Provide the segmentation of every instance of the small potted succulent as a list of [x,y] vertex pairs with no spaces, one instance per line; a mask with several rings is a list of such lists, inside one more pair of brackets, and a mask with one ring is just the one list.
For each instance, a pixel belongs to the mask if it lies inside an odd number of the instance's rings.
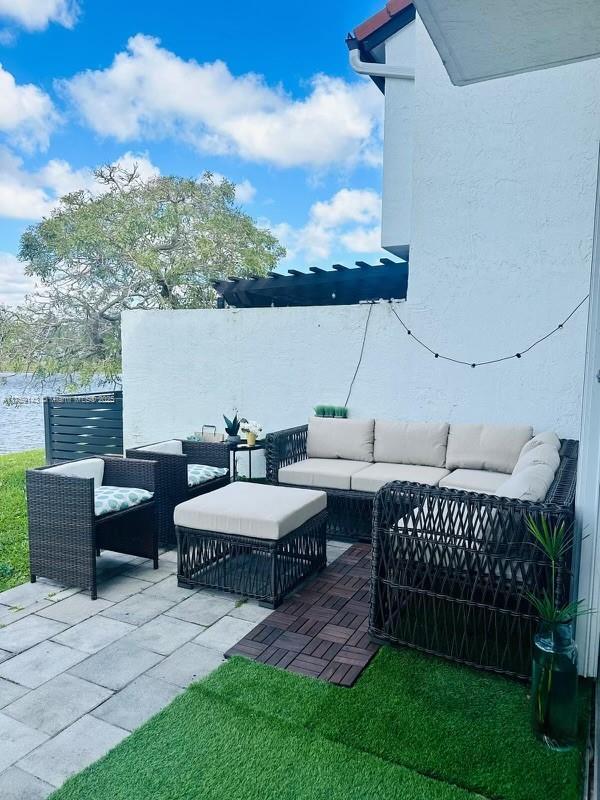
[[255,447],[257,438],[262,434],[262,426],[258,422],[250,420],[244,420],[241,424],[241,430],[246,436],[246,440],[249,447]]
[[228,436],[228,441],[232,443],[236,443],[240,441],[239,431],[240,429],[241,421],[238,416],[237,411],[235,416],[231,419],[224,415],[223,416],[225,423],[225,430]]

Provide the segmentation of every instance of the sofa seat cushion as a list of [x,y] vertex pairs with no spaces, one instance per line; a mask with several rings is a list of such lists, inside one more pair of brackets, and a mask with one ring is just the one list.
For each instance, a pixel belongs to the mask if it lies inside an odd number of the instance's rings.
[[227,468],[221,468],[207,465],[195,464],[189,464],[187,468],[188,484],[189,487],[194,487],[200,485],[216,478],[223,477],[228,473]]
[[279,539],[295,530],[327,507],[327,497],[325,492],[244,482],[234,482],[222,488],[202,495],[177,505],[174,512],[174,525],[200,530],[265,539]]
[[373,462],[374,420],[322,418],[314,417],[309,420],[307,439],[307,458],[334,459],[343,459],[355,461]]
[[183,455],[183,446],[180,440],[172,439],[174,440],[168,440],[136,448],[137,450],[173,455]]
[[351,476],[351,488],[358,491],[375,492],[387,483],[394,481],[409,481],[433,486],[437,485],[444,476],[448,475],[448,470],[436,467],[386,463],[373,463]]
[[98,517],[109,513],[126,510],[148,500],[152,499],[153,493],[141,488],[108,486],[101,486],[95,490],[94,495],[95,516]]
[[494,494],[496,490],[508,477],[505,473],[473,469],[456,469],[441,480],[439,484],[442,487],[451,488],[481,493]]
[[382,420],[376,420],[375,427],[374,462],[381,462],[438,467],[445,467],[446,453],[449,427],[447,423],[411,422],[402,422]]
[[351,489],[351,476],[369,466],[363,461],[344,460],[336,459],[309,458],[284,467],[279,469],[278,478],[280,483],[302,486],[338,489]]
[[532,437],[532,428],[528,426],[515,426],[472,424],[451,424],[449,431],[446,461],[445,467],[450,470],[459,469],[484,470],[509,474],[513,471],[523,447]]
[[88,458],[69,462],[54,466],[43,471],[46,473],[61,475],[67,477],[71,477],[88,479],[92,478],[94,481],[94,489],[101,487],[104,473],[104,461],[100,458]]
[[495,490],[498,496],[534,502],[540,502],[544,500],[555,476],[555,470],[546,464],[532,464],[520,471],[514,473]]

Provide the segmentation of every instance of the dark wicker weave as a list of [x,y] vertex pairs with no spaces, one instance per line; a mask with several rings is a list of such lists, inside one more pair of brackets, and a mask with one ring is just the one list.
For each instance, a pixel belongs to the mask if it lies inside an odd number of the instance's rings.
[[326,566],[326,527],[327,511],[323,511],[278,541],[226,534],[177,526],[178,546],[178,585],[189,588],[198,586],[209,587],[258,599],[261,605],[274,608],[280,604],[286,595],[307,578]]
[[133,448],[126,451],[127,458],[149,459],[158,463],[156,500],[158,508],[159,532],[159,544],[163,547],[174,547],[177,541],[173,519],[173,513],[175,506],[184,501],[227,485],[230,480],[229,472],[224,476],[193,487],[188,487],[187,468],[188,464],[199,464],[230,469],[230,447],[228,443],[211,443],[182,440],[183,455],[175,455]]
[[[154,567],[158,568],[158,541],[156,503],[153,499],[126,510],[94,517],[94,488],[92,479],[69,477],[48,472],[49,467],[28,470],[26,474],[31,581],[35,582],[37,576],[44,576],[67,586],[77,586],[90,591],[92,600],[97,598],[96,555],[102,549],[153,559]],[[104,457],[104,485],[141,488],[155,493],[155,461]]]
[[[534,503],[413,483],[397,482],[388,484],[377,492],[374,506],[371,593],[369,632],[373,641],[404,645],[479,668],[525,679],[530,675],[532,639],[539,623],[528,597],[528,593],[539,594],[550,585],[548,560],[534,543],[526,525],[528,515],[538,520],[542,514],[552,523],[573,523],[577,460],[577,442],[564,442],[559,470],[545,502]],[[573,582],[570,562],[566,561],[560,566],[560,580],[563,599],[569,597]]]

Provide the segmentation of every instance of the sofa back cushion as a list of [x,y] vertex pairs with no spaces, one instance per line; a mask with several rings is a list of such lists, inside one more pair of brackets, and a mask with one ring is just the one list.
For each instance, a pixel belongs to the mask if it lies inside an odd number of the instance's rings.
[[542,464],[551,468],[555,473],[560,463],[560,457],[558,452],[552,444],[542,444],[524,452],[522,451],[512,473],[516,474],[532,465]]
[[532,428],[528,426],[508,426],[477,424],[450,424],[445,468],[452,470],[459,468],[488,470],[506,473],[512,473],[524,445],[532,436]]
[[365,420],[343,419],[312,417],[308,424],[307,453],[308,458],[336,458],[369,462],[373,460],[374,433],[374,419]]
[[550,445],[558,452],[560,451],[561,443],[557,434],[551,431],[546,431],[537,434],[524,445],[521,451],[521,456],[533,449],[537,448],[541,445]]
[[533,464],[518,472],[513,474],[497,488],[495,494],[501,497],[538,502],[543,501],[553,481],[555,472],[546,464]]
[[86,478],[86,479],[93,478],[94,482],[94,491],[102,486],[104,471],[104,461],[100,458],[89,458],[65,463],[45,469],[45,473],[52,473],[62,475],[67,477]]
[[182,441],[174,439],[140,447],[136,449],[146,451],[176,455],[183,455],[183,450]]
[[375,426],[374,461],[392,463],[438,467],[445,467],[449,425],[446,423],[408,422],[377,420]]

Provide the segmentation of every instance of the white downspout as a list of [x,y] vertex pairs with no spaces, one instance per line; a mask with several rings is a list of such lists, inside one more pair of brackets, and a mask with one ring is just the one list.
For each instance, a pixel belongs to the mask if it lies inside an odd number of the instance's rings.
[[379,77],[411,81],[415,81],[415,74],[414,69],[406,67],[366,62],[361,59],[360,50],[356,47],[349,50],[349,59],[351,68],[359,74],[366,75],[370,77]]

